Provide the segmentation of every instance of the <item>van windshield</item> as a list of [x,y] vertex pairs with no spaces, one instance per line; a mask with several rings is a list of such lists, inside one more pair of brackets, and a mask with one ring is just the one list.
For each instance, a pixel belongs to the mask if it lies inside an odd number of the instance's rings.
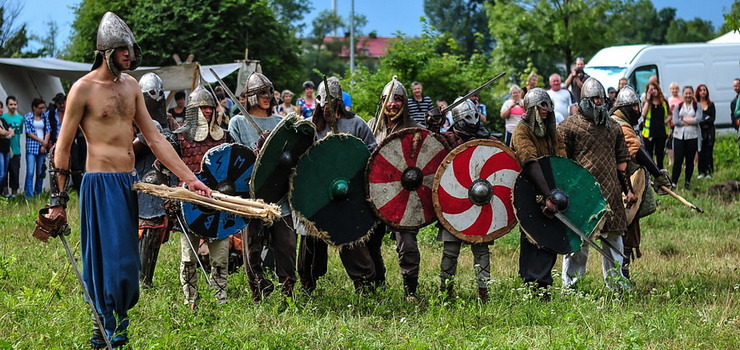
[[585,73],[601,82],[605,89],[611,87],[618,88],[619,79],[625,76],[626,71],[626,67],[608,66],[588,66],[584,68]]

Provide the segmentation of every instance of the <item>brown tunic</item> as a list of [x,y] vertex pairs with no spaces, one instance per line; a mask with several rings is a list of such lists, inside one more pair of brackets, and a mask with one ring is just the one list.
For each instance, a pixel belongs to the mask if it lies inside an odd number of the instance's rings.
[[516,151],[516,156],[522,166],[543,156],[559,156],[566,157],[565,145],[560,135],[556,133],[554,143],[550,137],[537,137],[529,126],[525,123],[521,122],[517,126],[514,131],[511,142],[512,148]]
[[621,111],[617,110],[611,117],[615,122],[617,122],[623,132],[624,138],[630,158],[634,163],[636,160],[636,155],[638,151],[641,146],[641,142],[637,134]]
[[627,221],[621,194],[621,189],[617,173],[617,164],[629,161],[629,156],[622,131],[618,124],[609,118],[606,126],[598,126],[578,113],[564,120],[558,127],[558,132],[565,143],[567,156],[586,168],[598,181],[611,211],[607,216],[607,220],[602,230],[604,232],[625,232]]

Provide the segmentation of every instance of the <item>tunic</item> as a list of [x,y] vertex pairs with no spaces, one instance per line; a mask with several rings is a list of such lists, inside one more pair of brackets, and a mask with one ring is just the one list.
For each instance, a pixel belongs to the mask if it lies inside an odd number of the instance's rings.
[[625,232],[627,224],[627,220],[621,195],[621,189],[617,173],[617,164],[629,161],[629,157],[622,130],[610,117],[606,126],[596,126],[593,122],[578,113],[563,121],[558,127],[558,131],[565,144],[566,153],[569,158],[574,160],[587,169],[595,177],[612,212],[607,214],[607,219],[602,232]]

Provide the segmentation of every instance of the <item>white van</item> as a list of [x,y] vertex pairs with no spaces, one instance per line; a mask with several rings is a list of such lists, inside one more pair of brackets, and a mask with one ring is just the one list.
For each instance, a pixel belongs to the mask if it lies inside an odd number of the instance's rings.
[[601,82],[605,88],[612,87],[617,88],[619,79],[627,76],[630,85],[642,95],[648,79],[655,74],[667,99],[670,95],[668,88],[672,82],[678,83],[681,88],[687,85],[694,87],[702,83],[707,85],[711,99],[715,104],[717,112],[715,125],[719,128],[730,128],[730,102],[735,96],[732,86],[734,78],[740,78],[740,43],[715,44],[711,43],[696,43],[690,44],[656,45],[632,45],[608,47],[599,51],[585,66],[584,71]]

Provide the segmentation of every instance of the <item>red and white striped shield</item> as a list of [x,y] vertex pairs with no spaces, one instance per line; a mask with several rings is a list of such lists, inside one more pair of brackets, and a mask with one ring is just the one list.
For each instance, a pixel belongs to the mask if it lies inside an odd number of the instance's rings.
[[471,140],[457,147],[446,156],[436,173],[433,186],[433,199],[435,212],[441,224],[451,233],[462,240],[472,243],[490,242],[504,235],[515,226],[517,221],[514,213],[512,201],[512,192],[518,175],[521,170],[512,150],[499,141],[491,140]]
[[422,128],[408,128],[394,133],[385,138],[372,154],[366,170],[368,191],[371,207],[378,217],[389,226],[396,229],[416,229],[424,226],[435,220],[432,198],[432,189],[433,179],[439,165],[450,150],[442,137]]

